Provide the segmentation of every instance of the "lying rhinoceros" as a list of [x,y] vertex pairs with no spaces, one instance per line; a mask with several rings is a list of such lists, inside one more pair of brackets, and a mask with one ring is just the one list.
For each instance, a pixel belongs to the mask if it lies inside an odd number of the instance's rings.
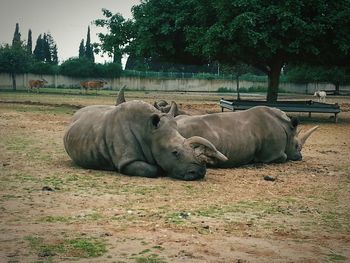
[[294,118],[290,119],[284,112],[278,109],[264,106],[258,106],[248,110],[239,112],[228,112],[194,116],[179,115],[175,119],[177,123],[179,132],[186,138],[193,136],[200,136],[208,140],[230,160],[216,163],[214,166],[223,167],[233,167],[245,164],[261,162],[261,163],[282,162],[289,160],[302,160],[301,150],[303,145],[312,132],[316,130],[318,126],[312,128],[301,136],[297,134],[298,119]]
[[171,177],[184,180],[193,180],[203,178],[206,172],[205,164],[217,161],[223,162],[228,159],[222,154],[207,140],[197,136],[186,139],[178,133],[175,120],[172,116],[160,112],[151,105],[141,101],[129,101],[116,106],[108,106],[102,105],[88,106],[77,111],[74,115],[71,123],[64,136],[64,145],[68,154],[76,164],[85,168],[109,170],[115,170],[123,174],[150,177],[156,177],[164,173]]

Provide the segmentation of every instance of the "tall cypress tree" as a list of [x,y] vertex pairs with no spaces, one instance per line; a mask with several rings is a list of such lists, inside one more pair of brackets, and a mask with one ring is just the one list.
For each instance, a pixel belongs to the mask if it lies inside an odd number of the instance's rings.
[[28,32],[27,47],[27,52],[30,54],[32,54],[32,32],[30,28]]
[[41,34],[40,34],[37,39],[35,48],[33,52],[35,58],[39,61],[43,61],[45,60],[44,45],[44,41]]
[[85,50],[84,43],[84,39],[82,39],[80,43],[79,50],[79,58],[84,58],[85,56]]
[[12,46],[15,47],[20,47],[21,45],[21,35],[19,31],[19,25],[17,22],[16,25],[15,30],[12,42]]
[[88,26],[87,38],[86,43],[85,50],[85,54],[86,58],[93,62],[94,62],[94,58],[93,49],[91,44],[90,35],[90,27]]
[[58,64],[58,52],[56,43],[53,47],[52,52],[52,63],[56,65]]

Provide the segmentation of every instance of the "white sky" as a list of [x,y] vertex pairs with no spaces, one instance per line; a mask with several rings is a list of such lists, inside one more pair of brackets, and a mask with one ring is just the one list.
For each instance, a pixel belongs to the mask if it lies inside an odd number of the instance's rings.
[[[109,10],[113,13],[121,13],[126,18],[131,18],[131,6],[140,4],[140,0],[0,0],[0,44],[12,43],[16,23],[19,23],[19,27],[21,35],[21,40],[27,40],[28,30],[32,30],[33,51],[39,34],[50,32],[53,38],[57,44],[59,60],[61,62],[71,57],[77,57],[80,43],[82,39],[86,40],[88,26],[90,25],[91,42],[98,42],[97,32],[105,32],[102,28],[91,25],[92,21],[103,17],[101,9],[105,8]],[[105,61],[110,61],[107,55],[100,57],[95,54],[95,61],[101,63]]]

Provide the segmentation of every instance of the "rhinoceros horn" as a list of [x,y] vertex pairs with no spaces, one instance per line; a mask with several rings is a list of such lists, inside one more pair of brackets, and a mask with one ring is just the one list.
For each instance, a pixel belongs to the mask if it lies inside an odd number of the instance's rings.
[[205,152],[199,152],[197,157],[203,161],[207,162],[208,163],[212,163],[218,160],[223,162],[228,160],[228,159],[225,155],[218,151],[212,143],[205,139],[201,137],[197,136],[194,136],[187,139],[187,143],[195,149],[201,147],[199,146],[204,146],[207,150],[203,151]]
[[307,131],[303,134],[298,136],[299,141],[301,146],[303,146],[306,141],[310,136],[319,126],[316,126],[312,128]]
[[173,100],[171,103],[171,106],[168,112],[168,114],[174,117],[177,115],[178,115],[178,109],[177,105]]
[[126,102],[124,94],[124,91],[126,87],[126,85],[124,85],[119,91],[117,96],[116,103],[115,105],[117,106],[122,103]]

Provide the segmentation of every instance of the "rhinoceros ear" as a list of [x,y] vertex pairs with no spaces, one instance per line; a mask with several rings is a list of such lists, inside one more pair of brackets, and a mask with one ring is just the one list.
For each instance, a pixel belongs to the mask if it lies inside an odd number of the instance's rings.
[[151,117],[151,123],[153,127],[157,129],[158,127],[159,129],[160,117],[158,114],[153,114]]
[[294,128],[296,128],[299,124],[299,119],[296,117],[291,117],[291,123]]
[[219,161],[224,162],[228,160],[228,158],[223,154],[215,148],[215,147],[212,143],[205,139],[201,137],[197,136],[193,136],[186,140],[194,150],[196,156],[199,161],[211,164],[215,164]]
[[171,104],[171,106],[168,112],[169,115],[173,117],[178,116],[176,115],[180,115],[178,113],[178,109],[177,105],[175,101],[172,101]]

